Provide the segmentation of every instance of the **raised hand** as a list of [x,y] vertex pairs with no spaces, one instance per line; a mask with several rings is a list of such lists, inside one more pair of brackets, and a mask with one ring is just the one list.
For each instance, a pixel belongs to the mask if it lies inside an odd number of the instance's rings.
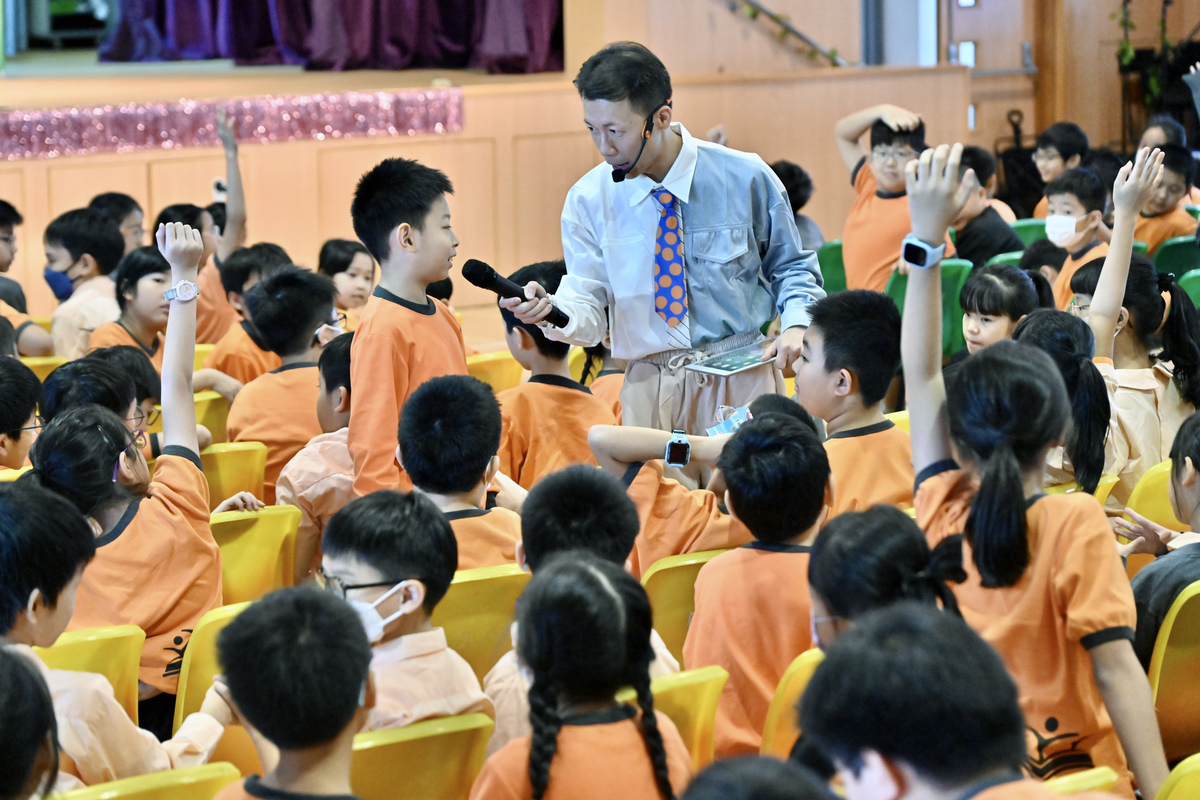
[[198,268],[200,260],[204,252],[204,245],[199,231],[183,223],[172,223],[160,224],[156,232],[156,242],[161,253],[175,271],[194,273]]
[[1156,148],[1152,151],[1148,148],[1142,148],[1136,155],[1134,162],[1127,164],[1120,169],[1113,185],[1112,196],[1115,211],[1134,216],[1140,213],[1159,185],[1162,174],[1163,153]]
[[950,225],[962,208],[974,183],[974,172],[970,170],[960,179],[958,175],[963,147],[959,142],[951,146],[944,144],[924,151],[917,160],[908,163],[906,169],[906,185],[913,231],[916,236],[930,245],[937,245],[943,241]]
[[224,149],[228,151],[236,151],[238,146],[233,121],[221,107],[216,110],[216,121],[217,119],[216,131]]
[[915,130],[921,123],[920,117],[916,114],[899,106],[888,104],[883,104],[877,107],[878,119],[893,130],[898,131]]

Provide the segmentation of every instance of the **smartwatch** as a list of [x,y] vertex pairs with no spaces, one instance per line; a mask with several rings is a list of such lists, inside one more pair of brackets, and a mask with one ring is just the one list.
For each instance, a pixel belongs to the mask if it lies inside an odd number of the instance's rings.
[[686,432],[681,430],[672,430],[672,436],[667,444],[664,457],[667,465],[675,467],[684,467],[690,462],[691,447]]
[[187,302],[195,299],[199,293],[199,289],[196,283],[186,280],[181,280],[173,287],[165,291],[164,296],[167,301],[178,300],[182,302]]
[[902,241],[902,259],[912,267],[920,269],[927,269],[937,264],[943,259],[945,252],[945,242],[934,248],[910,232]]

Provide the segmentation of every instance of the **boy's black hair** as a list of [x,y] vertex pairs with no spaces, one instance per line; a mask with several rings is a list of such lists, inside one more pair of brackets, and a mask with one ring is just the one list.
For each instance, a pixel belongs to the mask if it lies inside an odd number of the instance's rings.
[[227,220],[226,202],[213,202],[204,208],[210,215],[213,221],[215,227],[224,232]]
[[349,268],[355,256],[360,253],[370,256],[370,252],[361,242],[345,239],[330,239],[323,244],[319,254],[318,263],[318,271],[323,274],[332,277],[345,271]]
[[1156,113],[1149,117],[1143,132],[1156,127],[1162,129],[1168,145],[1187,147],[1186,131],[1183,125],[1171,115],[1164,113]]
[[356,188],[351,210],[354,231],[373,257],[382,265],[390,256],[390,236],[401,224],[405,223],[422,232],[427,217],[438,199],[454,191],[449,179],[441,171],[425,166],[414,160],[399,158],[388,158],[362,176]]
[[1107,148],[1096,148],[1089,151],[1080,162],[1080,168],[1088,170],[1097,176],[1105,188],[1106,196],[1110,194],[1118,173],[1128,160],[1125,156]]
[[500,408],[491,387],[476,378],[458,375],[434,378],[420,385],[409,397],[403,406],[398,432],[398,442],[404,467],[416,487],[423,491],[445,495],[469,492],[479,483],[501,444],[502,420]]
[[326,744],[342,734],[362,704],[372,653],[362,623],[348,604],[332,594],[310,587],[280,589],[255,602],[231,621],[218,636],[217,647],[224,680],[242,715],[268,740],[284,751]]
[[1172,475],[1177,476],[1184,467],[1187,458],[1191,458],[1194,467],[1200,470],[1200,411],[1189,416],[1181,425],[1173,441],[1170,452],[1170,458],[1172,462]]
[[1050,266],[1060,272],[1068,255],[1065,249],[1059,247],[1047,239],[1039,239],[1027,245],[1019,263],[1021,269],[1028,272],[1037,270],[1042,266]]
[[10,439],[20,438],[21,430],[43,402],[43,386],[33,371],[18,359],[12,358],[0,357],[0,433],[6,434]]
[[161,379],[150,360],[140,348],[130,345],[118,345],[91,351],[83,358],[98,360],[113,366],[133,379],[135,391],[135,400],[139,403],[151,399],[156,401],[161,399]]
[[453,281],[448,277],[430,284],[426,288],[426,292],[427,296],[441,301],[444,303],[449,303],[453,293]]
[[1080,203],[1086,213],[1097,211],[1104,212],[1107,201],[1107,191],[1097,174],[1085,169],[1078,168],[1065,171],[1046,186],[1044,192],[1045,198],[1065,194],[1073,195]]
[[985,187],[990,179],[996,174],[996,161],[992,154],[980,147],[971,145],[963,148],[959,174],[960,178],[964,174],[966,169],[973,169],[976,178],[980,187]]
[[1161,147],[1163,155],[1163,168],[1176,174],[1184,179],[1185,187],[1191,187],[1196,176],[1196,162],[1190,151],[1186,147],[1170,144],[1166,144]]
[[1025,726],[1016,686],[997,653],[960,618],[921,604],[904,603],[867,615],[829,646],[823,663],[816,670],[799,705],[801,729],[836,761],[857,774],[862,765],[861,755],[869,750],[910,767],[921,779],[945,788],[967,784],[1002,770],[1020,771],[1025,759]]
[[100,274],[107,275],[117,268],[124,254],[124,239],[117,225],[98,211],[88,208],[72,210],[58,216],[46,228],[44,238],[45,244],[60,246],[68,252],[73,260],[78,260],[85,254],[91,255],[96,262]]
[[830,468],[825,448],[814,433],[793,417],[775,413],[746,421],[723,447],[717,463],[724,476],[733,512],[758,540],[768,543],[780,543],[800,535],[816,523],[824,506]]
[[281,268],[292,264],[291,258],[282,247],[276,244],[264,242],[238,249],[231,254],[220,264],[220,276],[223,289],[227,292],[242,295],[245,291],[245,285],[251,277],[258,276],[261,282]]
[[[600,100],[614,102],[628,100],[635,113],[644,118],[648,117],[672,99],[673,93],[670,76],[664,64],[649,49],[638,43],[626,41],[609,44],[584,61],[573,83],[584,101]],[[641,129],[634,133],[641,136]]]
[[447,592],[457,567],[458,551],[456,539],[450,524],[441,510],[420,492],[402,493],[390,490],[380,490],[350,502],[328,520],[323,539],[323,552],[333,557],[352,557],[379,571],[386,581],[420,580],[426,587],[424,610],[430,614]]
[[49,797],[55,785],[59,772],[59,747],[55,711],[51,694],[37,666],[24,654],[13,648],[0,647],[0,741],[5,742],[5,758],[0,760],[0,799],[9,800],[27,797],[29,781],[46,748],[50,750],[48,769],[35,788],[39,800]]
[[64,498],[31,483],[32,482],[0,483],[0,636],[9,633],[34,588],[38,590],[49,607],[55,608],[62,591],[93,557],[96,549],[96,537],[84,516]]
[[19,357],[18,346],[18,336],[16,331],[11,322],[6,318],[0,316],[0,358],[15,358]]
[[14,227],[23,223],[23,218],[16,208],[6,201],[0,199],[0,228],[7,227]]
[[19,479],[18,483],[33,482],[69,500],[83,514],[92,515],[113,504],[132,498],[131,490],[112,478],[115,465],[123,451],[133,458],[134,437],[120,416],[105,408],[91,403],[64,410],[43,428],[28,455],[35,467]]
[[136,398],[135,382],[132,376],[111,364],[99,359],[82,358],[59,366],[49,374],[43,384],[44,400],[40,407],[40,413],[46,424],[68,409],[86,405],[99,405],[124,420]]
[[[531,281],[536,281],[551,295],[556,291],[566,273],[565,260],[537,262],[521,268],[507,278],[521,287]],[[519,322],[511,310],[500,307],[500,312],[504,321],[506,330],[510,332],[517,326],[530,335],[540,353],[548,358],[566,359],[571,346],[565,342],[554,341],[547,338],[538,326]]]
[[870,129],[869,142],[872,149],[879,146],[898,146],[907,145],[918,153],[924,151],[927,147],[925,140],[925,125],[923,121],[919,122],[916,128],[909,130],[894,130],[881,120],[875,120]]
[[188,225],[198,231],[202,228],[201,217],[207,210],[193,204],[184,203],[167,206],[161,210],[155,221],[153,232],[161,225],[179,222]]
[[[1070,287],[1073,294],[1079,294],[1094,295],[1103,266],[1104,256],[1087,261],[1072,274],[1070,282]],[[1133,252],[1131,256],[1131,269],[1134,258],[1140,257],[1149,260],[1146,256]]]
[[1040,301],[1038,291],[1030,274],[1011,264],[993,264],[971,270],[960,292],[960,305],[964,312],[996,317],[1002,316],[1016,322],[1040,307]]
[[142,211],[140,204],[133,198],[127,194],[116,192],[109,192],[99,194],[92,198],[88,207],[100,213],[119,227],[126,217],[136,211]]
[[282,357],[302,354],[312,346],[313,338],[318,329],[332,320],[336,290],[330,277],[296,267],[282,267],[248,291],[244,298],[255,327],[266,348]]
[[793,214],[798,214],[803,207],[808,203],[814,190],[814,184],[809,174],[801,166],[786,160],[780,160],[769,165],[783,185],[789,199]]
[[760,395],[749,404],[749,413],[752,418],[760,418],[768,414],[777,413],[795,418],[806,426],[816,435],[821,435],[818,425],[810,413],[794,400],[783,395],[769,393]]
[[827,781],[822,781],[810,771],[794,763],[767,756],[749,755],[715,762],[696,775],[679,800],[836,800],[837,796],[829,789]]
[[126,292],[136,296],[138,282],[148,275],[161,273],[170,276],[171,266],[155,245],[137,247],[122,258],[116,271],[112,277],[116,284],[116,300],[122,314],[125,310],[128,302]]
[[811,319],[810,328],[818,328],[823,340],[824,370],[830,372],[845,369],[852,371],[858,379],[863,406],[873,406],[882,400],[900,367],[900,315],[894,303],[885,294],[866,290],[849,290],[826,296],[810,307]]
[[338,336],[323,348],[318,363],[320,374],[324,381],[326,392],[331,392],[338,388],[351,389],[351,348],[354,332],[347,332]]
[[1077,155],[1082,158],[1089,152],[1089,143],[1086,133],[1076,123],[1066,122],[1059,122],[1048,127],[1036,138],[1036,149],[1053,148],[1060,156],[1064,162]]
[[522,509],[522,539],[526,562],[530,570],[536,571],[554,555],[571,550],[585,551],[614,564],[623,565],[633,549],[640,526],[636,508],[619,480],[603,471],[584,465],[574,465],[544,477],[530,490]]

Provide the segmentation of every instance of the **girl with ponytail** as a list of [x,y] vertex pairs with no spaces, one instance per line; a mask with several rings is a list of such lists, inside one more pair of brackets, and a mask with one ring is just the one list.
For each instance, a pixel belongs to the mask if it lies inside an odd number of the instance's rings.
[[[654,709],[648,668],[655,655],[650,645],[651,613],[647,595],[635,579],[617,565],[576,550],[562,554],[538,570],[518,602],[517,657],[533,678],[529,694],[532,736],[512,740],[487,760],[471,792],[471,800],[520,800],[614,798],[625,800],[672,800],[690,779],[690,757],[674,724]],[[625,686],[636,691],[637,707],[617,702],[614,695]]]
[[[1069,439],[1070,405],[1061,371],[1046,353],[1021,342],[998,342],[966,360],[947,386],[941,376],[941,265],[910,269],[902,331],[902,357],[908,383],[917,522],[933,548],[962,533],[964,581],[953,588],[963,618],[994,647],[1017,683],[1028,730],[1027,769],[1043,778],[1104,764],[1118,773],[1117,793],[1133,799],[1133,776],[1144,796],[1154,796],[1168,774],[1149,685],[1130,644],[1137,613],[1103,508],[1087,493],[1047,496],[1042,490],[1047,453]],[[940,242],[967,194],[957,176],[961,148],[941,146],[908,165],[907,192],[915,236],[923,242]],[[1142,151],[1134,164],[1122,169],[1113,191],[1116,215],[1112,251],[1130,250],[1137,204],[1152,193],[1161,161]]]

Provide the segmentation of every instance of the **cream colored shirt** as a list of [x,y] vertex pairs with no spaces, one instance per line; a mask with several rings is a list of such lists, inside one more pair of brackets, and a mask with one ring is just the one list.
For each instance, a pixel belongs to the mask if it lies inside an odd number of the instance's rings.
[[103,324],[116,321],[120,315],[120,309],[116,299],[116,284],[110,277],[101,275],[89,279],[78,285],[69,298],[61,303],[52,314],[51,334],[55,354],[70,360],[80,358],[86,353],[89,338],[93,330]]
[[287,463],[279,475],[276,485],[276,505],[293,505],[301,510],[302,515],[297,535],[297,551],[304,552],[315,542],[314,558],[312,564],[296,564],[298,577],[302,577],[312,571],[321,560],[320,543],[325,526],[334,514],[357,496],[353,493],[354,465],[347,443],[348,427],[337,431],[316,436]]

